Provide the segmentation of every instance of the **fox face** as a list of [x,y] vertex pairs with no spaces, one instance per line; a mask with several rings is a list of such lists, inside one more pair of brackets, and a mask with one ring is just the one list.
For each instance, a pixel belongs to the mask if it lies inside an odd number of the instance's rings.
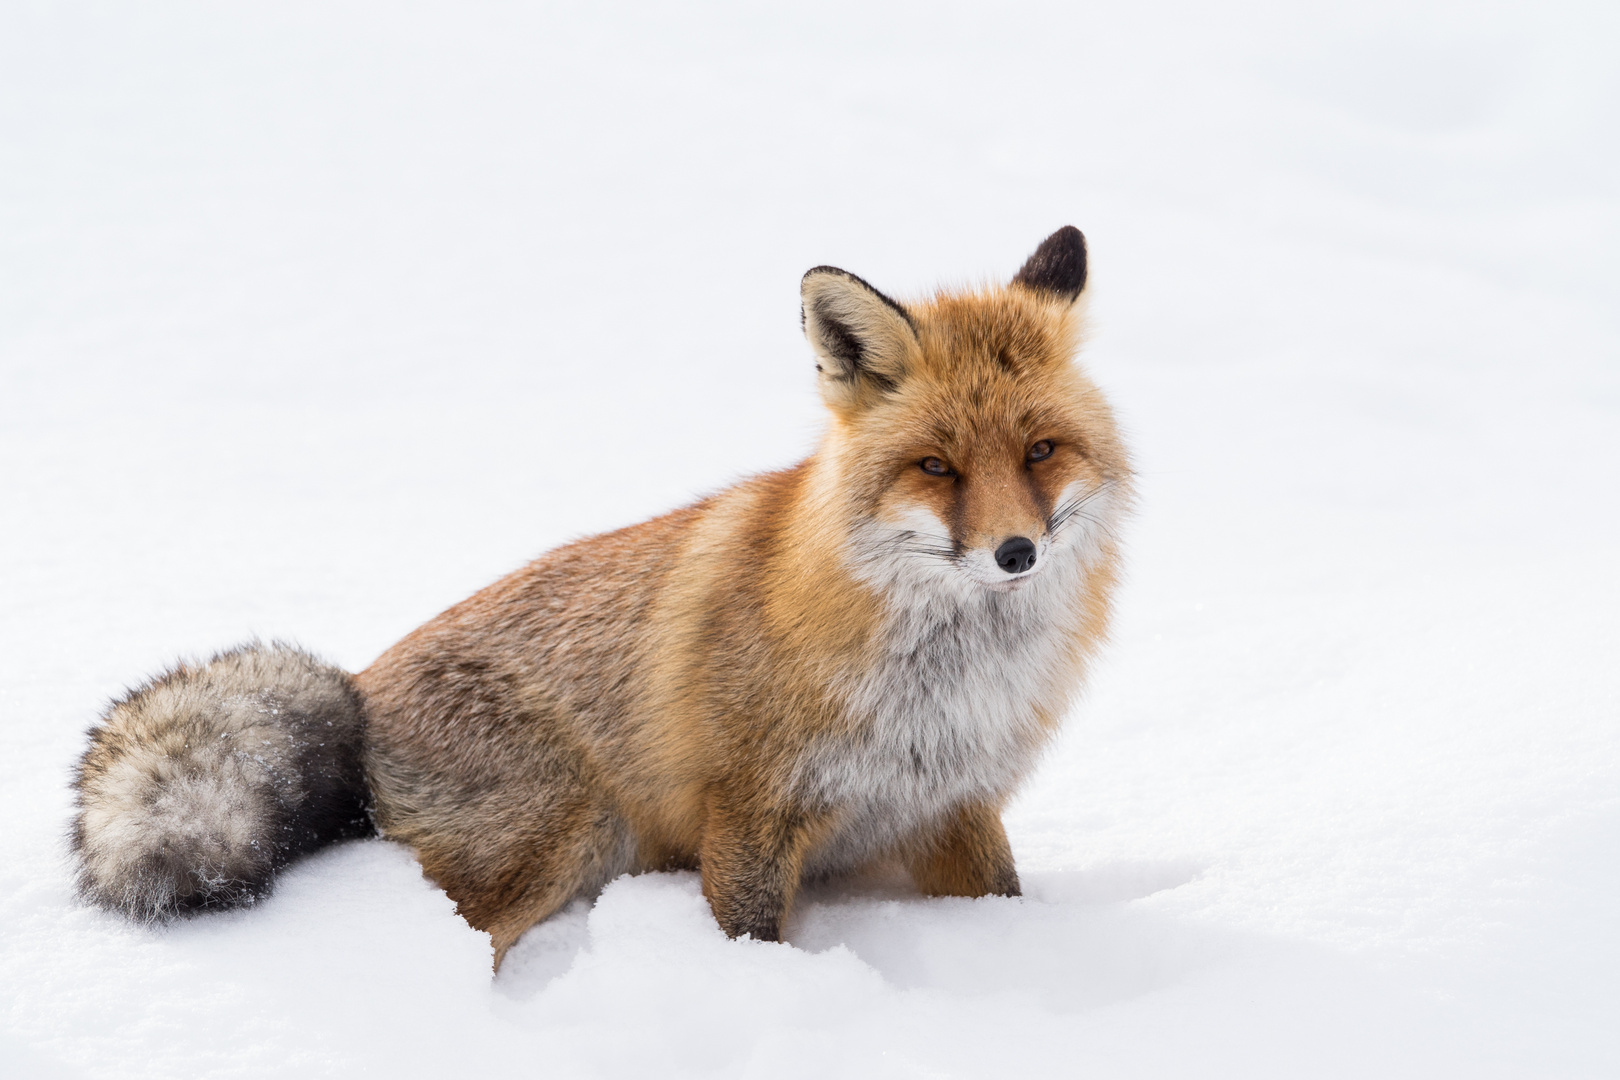
[[866,576],[930,582],[963,591],[1016,592],[1029,587],[1051,569],[1097,559],[1128,499],[1129,465],[1107,404],[1074,362],[1082,325],[1076,303],[1085,283],[1085,247],[1080,232],[1068,227],[1049,238],[1008,286],[945,294],[903,306],[854,276],[827,266],[809,272],[802,287],[805,331],[817,355],[822,395],[834,418],[824,451],[834,457],[857,536],[856,558]]

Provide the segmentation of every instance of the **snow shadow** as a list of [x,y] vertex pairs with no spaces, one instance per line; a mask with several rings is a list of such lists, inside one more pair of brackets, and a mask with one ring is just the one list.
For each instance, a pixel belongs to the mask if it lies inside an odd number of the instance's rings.
[[[806,887],[784,934],[790,946],[814,955],[842,948],[896,989],[1028,996],[1055,1010],[1086,1008],[1133,997],[1172,983],[1234,951],[1225,934],[1178,927],[1165,917],[1132,908],[1131,902],[1191,882],[1201,869],[1186,862],[1122,862],[1082,871],[1037,872],[1024,875],[1024,897],[963,899],[920,896],[904,871],[896,868]],[[509,953],[495,985],[498,992],[517,1001],[534,997],[572,969],[600,930],[590,902],[580,900],[529,932]],[[614,905],[654,885],[646,878],[692,878],[683,891],[695,888],[694,875],[645,875],[640,879],[622,879],[607,886],[603,898]]]
[[1081,871],[1029,873],[1023,876],[1024,897],[932,898],[919,895],[904,874],[848,887],[824,886],[808,891],[786,933],[793,945],[816,953],[843,946],[897,988],[938,990],[953,994],[1029,996],[1054,1012],[1093,1007],[1136,996],[1170,984],[1231,951],[1221,934],[1178,927],[1165,917],[1133,907],[1132,901],[1193,881],[1200,869],[1190,864],[1132,862]]

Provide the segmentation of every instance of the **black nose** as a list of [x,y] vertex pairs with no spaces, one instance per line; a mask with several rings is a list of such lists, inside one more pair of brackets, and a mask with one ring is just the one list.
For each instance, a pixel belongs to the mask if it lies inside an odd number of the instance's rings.
[[1006,541],[997,548],[994,557],[997,564],[1005,572],[1011,574],[1024,573],[1036,563],[1036,548],[1032,541],[1023,537],[1015,537]]

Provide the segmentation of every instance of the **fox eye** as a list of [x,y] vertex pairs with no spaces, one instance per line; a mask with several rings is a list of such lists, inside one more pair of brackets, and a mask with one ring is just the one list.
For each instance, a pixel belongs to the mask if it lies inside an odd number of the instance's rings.
[[1030,448],[1027,455],[1027,460],[1033,462],[1043,460],[1051,456],[1054,450],[1054,443],[1049,440],[1041,440],[1034,443]]
[[937,476],[945,476],[950,474],[950,469],[942,460],[936,457],[930,457],[923,459],[918,466],[927,474]]

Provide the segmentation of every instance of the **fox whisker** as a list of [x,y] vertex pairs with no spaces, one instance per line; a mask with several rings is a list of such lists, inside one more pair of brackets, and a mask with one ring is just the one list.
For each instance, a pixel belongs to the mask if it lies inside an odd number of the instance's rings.
[[1113,482],[1105,480],[1096,487],[1060,504],[1052,514],[1049,530],[1054,536],[1071,520],[1077,516],[1099,527],[1106,527],[1106,522],[1096,515],[1085,511],[1085,507],[1114,487]]

